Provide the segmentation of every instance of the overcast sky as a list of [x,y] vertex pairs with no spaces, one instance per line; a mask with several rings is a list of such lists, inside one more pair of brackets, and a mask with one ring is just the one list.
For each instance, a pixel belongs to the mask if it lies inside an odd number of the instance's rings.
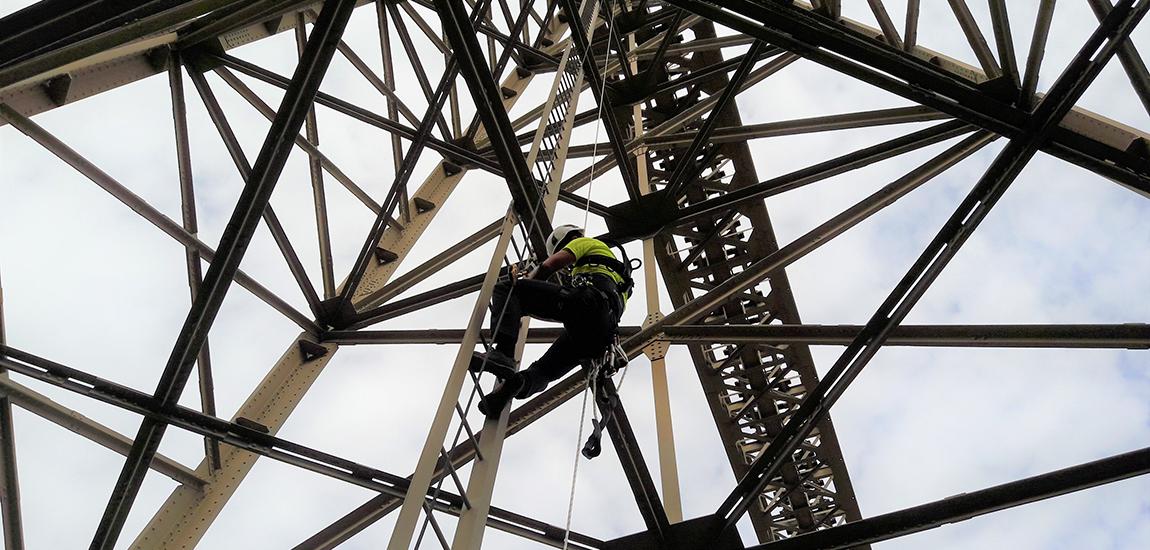
[[[1145,350],[1000,350],[884,348],[834,408],[832,415],[864,517],[871,516],[1143,447],[1150,438],[1150,367]],[[9,344],[150,393],[153,389],[189,306],[182,247],[9,125],[0,128],[0,264]],[[1092,173],[1039,153],[908,318],[906,323],[1146,323],[1150,316],[1150,201]],[[341,350],[278,435],[406,477],[413,469],[457,348],[453,346],[357,346]],[[1004,144],[1002,139],[787,269],[804,323],[864,324]],[[36,121],[173,219],[179,219],[179,199],[167,80],[159,75],[35,117]],[[883,549],[916,548],[1143,548],[1150,537],[1150,480],[1137,478],[876,545]],[[88,545],[124,458],[20,409],[16,409],[17,446],[28,548],[79,548]],[[202,548],[288,548],[374,496],[370,491],[262,458],[201,543]],[[557,525],[565,522],[580,404],[574,400],[507,441],[493,504]],[[233,287],[210,334],[220,416],[229,419],[300,329],[245,291]],[[735,483],[688,355],[674,348],[668,362],[685,517],[711,514]],[[907,101],[800,60],[738,98],[747,124],[907,105]],[[783,245],[953,144],[948,142],[773,198],[766,202]],[[201,238],[214,247],[243,184],[192,87],[186,82]],[[581,466],[572,528],[602,539],[619,538],[643,526],[612,450]],[[326,109],[319,109],[321,150],[379,201],[394,174],[388,136]],[[410,268],[502,215],[510,199],[501,180],[473,171],[457,189],[403,266]],[[750,144],[761,180],[926,126],[913,124],[760,140]],[[321,281],[306,157],[296,149],[271,200],[316,285]],[[373,218],[370,211],[327,177],[337,279],[346,273]],[[1096,25],[1085,1],[1059,2],[1039,88],[1046,89]],[[1150,129],[1150,120],[1115,60],[1078,105],[1139,129]],[[649,465],[658,474],[648,361],[634,360],[621,393]],[[265,228],[259,229],[242,267],[304,312],[305,303]],[[975,65],[976,60],[944,2],[923,2],[919,43]],[[212,74],[208,78],[253,162],[269,123]],[[137,415],[15,375],[14,379],[130,436],[139,426]],[[383,113],[385,100],[338,55],[321,89]],[[381,324],[375,328],[462,328],[474,302],[473,295]],[[126,548],[176,484],[150,472],[119,544]],[[296,54],[290,33],[237,49],[238,56],[290,75]],[[373,10],[357,9],[345,38],[378,73],[382,68]],[[482,271],[493,248],[488,245],[410,291],[417,292]],[[160,451],[194,468],[203,454],[199,437],[171,428]],[[1025,60],[1036,2],[1015,2],[1010,11],[1018,57]],[[397,48],[397,79],[404,99],[419,114],[425,105],[409,64]],[[379,548],[389,537],[394,514],[346,543],[347,548]],[[616,173],[608,173],[592,187],[594,201],[611,205],[625,198]],[[512,116],[542,101],[551,75],[537,78]],[[489,529],[488,548],[537,548],[535,544]],[[811,348],[821,373],[834,361],[842,347]],[[865,2],[849,2],[845,15],[875,26]],[[582,223],[582,211],[561,204],[556,223]],[[425,153],[411,184],[419,183],[440,157]],[[421,59],[434,82],[442,71],[442,60],[428,54]],[[279,104],[280,92],[245,79],[271,105]],[[646,313],[635,299],[623,323],[640,324]],[[1134,36],[1135,45],[1150,49],[1150,31],[1144,25]],[[989,29],[984,3],[970,2],[977,18]],[[887,2],[893,20],[903,21],[902,3]],[[181,402],[199,405],[194,382]],[[576,140],[591,142],[594,127],[581,128]],[[27,4],[4,1],[0,16]],[[568,175],[588,165],[573,159]],[[592,215],[590,233],[605,227]],[[527,363],[544,348],[531,346]],[[585,93],[579,110],[594,105]],[[754,541],[744,521],[743,541]]]

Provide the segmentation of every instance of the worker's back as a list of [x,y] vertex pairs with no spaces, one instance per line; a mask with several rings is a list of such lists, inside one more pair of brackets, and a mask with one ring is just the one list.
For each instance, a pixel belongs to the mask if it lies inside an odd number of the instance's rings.
[[[572,253],[575,257],[576,261],[572,271],[572,276],[599,274],[605,275],[617,284],[621,286],[626,284],[626,279],[620,271],[625,271],[626,267],[617,259],[607,244],[600,240],[589,237],[579,237],[570,241],[564,248]],[[629,298],[630,292],[624,292],[623,297],[624,301]]]

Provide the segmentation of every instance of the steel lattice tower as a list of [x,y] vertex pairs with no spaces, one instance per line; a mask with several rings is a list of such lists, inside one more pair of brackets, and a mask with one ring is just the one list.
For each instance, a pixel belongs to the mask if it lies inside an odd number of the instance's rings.
[[[643,252],[643,288],[630,302],[646,321],[621,327],[622,346],[632,358],[647,356],[652,372],[660,481],[651,474],[627,415],[628,402],[600,403],[615,456],[642,518],[645,530],[617,540],[571,531],[571,548],[853,548],[1144,473],[1150,470],[1149,448],[874,517],[862,516],[829,410],[883,345],[1084,348],[1150,348],[1147,325],[903,325],[908,314],[1031,159],[1042,152],[1144,196],[1150,194],[1150,142],[1146,133],[1074,106],[1112,56],[1117,57],[1138,98],[1150,112],[1150,77],[1131,37],[1150,0],[1089,0],[1099,26],[1047,89],[1038,87],[1055,1],[1041,1],[1032,37],[1013,37],[1005,0],[989,0],[991,25],[981,25],[963,0],[947,5],[979,63],[975,67],[918,43],[919,0],[905,2],[905,25],[896,25],[881,0],[866,2],[867,20],[844,17],[839,1],[663,0],[514,2],[507,0],[253,1],[207,0],[128,2],[46,0],[0,19],[0,121],[35,141],[183,247],[192,304],[154,392],[125,385],[7,343],[0,323],[0,418],[5,548],[24,548],[12,406],[43,416],[126,456],[91,547],[188,548],[196,546],[258,460],[275,460],[371,490],[376,495],[297,546],[330,549],[390,515],[397,516],[388,548],[402,550],[418,539],[452,548],[479,548],[488,527],[561,548],[565,529],[490,503],[505,441],[584,391],[585,372],[577,371],[493,421],[474,409],[477,392],[491,390],[466,370],[471,353],[488,337],[485,318],[493,286],[509,263],[537,257],[559,207],[587,210],[608,228],[607,236]],[[313,384],[346,345],[458,346],[444,387],[411,389],[439,405],[414,472],[406,477],[276,436]],[[803,325],[785,268],[997,140],[1003,146],[865,325]],[[168,78],[182,219],[165,214],[38,123],[35,116],[138,81]],[[301,330],[230,420],[217,416],[208,335],[233,282],[288,319]],[[683,518],[665,355],[672,344],[687,349],[736,484],[713,515]],[[795,64],[814,63],[913,104],[902,107],[745,125],[735,98]],[[787,244],[777,240],[764,199],[928,148],[934,156]],[[187,104],[199,100],[244,185],[219,241],[208,243],[199,235]],[[917,123],[916,130],[763,181],[750,143],[763,138]],[[512,204],[488,203],[494,222],[415,265],[409,260],[443,208],[468,176],[505,182]],[[293,151],[304,157],[314,205],[316,265],[307,265],[270,201]],[[369,177],[339,167],[336,154],[322,148],[318,111],[387,134],[354,153],[385,158],[393,170]],[[307,307],[302,309],[239,267],[260,224],[267,227]],[[140,415],[139,432],[122,435],[32,390],[35,384],[55,385]],[[121,532],[149,468],[179,484],[140,533]],[[474,305],[463,329],[398,330],[388,322],[457,299]],[[377,92],[380,111],[324,90],[332,59],[343,59]],[[258,149],[246,149],[219,99],[228,89],[271,123]],[[371,213],[371,226],[352,243],[334,235],[328,200],[337,192]],[[157,452],[164,434],[182,429],[204,437],[204,459],[195,469]],[[290,44],[291,74],[245,57],[250,45]],[[369,55],[342,39],[349,24],[374,28],[380,49]],[[418,285],[453,265],[479,274],[426,290]],[[846,346],[839,359],[817,374],[810,345]],[[554,340],[555,328],[532,328],[521,333],[520,346]],[[185,387],[195,379],[200,407],[180,406]],[[735,524],[748,517],[758,540],[740,541]],[[1029,56],[1019,60],[1014,42],[1029,42]],[[340,253],[350,258],[346,274],[336,270]],[[660,287],[674,308],[661,312]],[[468,265],[479,249],[495,251]],[[592,198],[620,196],[613,206]]]

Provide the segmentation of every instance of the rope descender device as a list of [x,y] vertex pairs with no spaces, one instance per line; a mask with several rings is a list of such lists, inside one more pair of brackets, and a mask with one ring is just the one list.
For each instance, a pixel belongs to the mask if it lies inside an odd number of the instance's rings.
[[616,336],[614,341],[601,358],[593,361],[588,373],[588,383],[595,401],[594,412],[600,405],[604,411],[602,418],[597,418],[593,411],[592,430],[580,453],[587,459],[593,459],[601,454],[601,444],[602,432],[606,424],[612,417],[619,398],[617,390],[611,391],[601,382],[610,380],[612,376],[627,366],[628,362],[627,356]]

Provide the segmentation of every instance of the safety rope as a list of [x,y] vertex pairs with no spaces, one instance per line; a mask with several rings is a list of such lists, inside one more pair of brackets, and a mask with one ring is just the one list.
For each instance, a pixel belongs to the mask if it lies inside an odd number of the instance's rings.
[[[536,159],[534,169],[538,177],[535,182],[540,192],[536,201],[528,206],[528,219],[526,223],[522,216],[517,216],[515,227],[521,231],[524,239],[522,250],[518,245],[513,234],[510,238],[511,250],[506,253],[503,260],[513,293],[517,280],[514,268],[528,271],[535,255],[531,243],[531,234],[540,231],[540,211],[543,205],[554,162],[553,149],[559,144],[552,132],[560,131],[558,126],[551,130],[552,125],[547,125],[540,144],[550,149],[542,151]],[[489,358],[485,357],[478,372],[469,372],[473,386],[462,408],[457,400],[456,409],[461,419],[452,442],[452,448],[456,448],[465,430],[478,449],[478,442],[468,426],[466,418],[476,398],[483,399],[484,395],[480,386],[480,376],[486,369]],[[433,518],[431,510],[425,506],[426,514],[414,548],[419,549],[427,529],[430,524],[446,550],[446,542]],[[509,300],[504,302],[500,311],[491,313],[494,317],[494,337],[503,325],[510,304]],[[568,103],[556,104],[548,118],[566,115]],[[559,75],[561,86],[573,87],[576,78],[573,74]],[[437,499],[448,476],[442,476],[436,483],[431,495]],[[465,490],[453,474],[460,493],[467,502]],[[485,348],[492,349],[481,333],[480,338]],[[572,73],[579,68],[576,64],[566,72]],[[510,258],[513,254],[515,258],[514,264]],[[443,458],[447,460],[446,453]]]
[[[567,550],[569,543],[581,452],[583,445],[583,436],[585,425],[588,394],[597,395],[594,387],[597,382],[600,366],[600,362],[592,362],[592,366],[588,371],[588,377],[583,394],[583,402],[579,424],[565,527],[562,550]],[[582,228],[584,234],[586,234],[591,204],[597,154],[597,149],[602,121],[602,113],[609,60],[609,54],[604,63],[597,109],[595,129],[592,148],[590,174]],[[614,35],[614,10],[608,7],[608,20],[609,32],[607,40],[607,50],[609,53]],[[598,419],[596,403],[592,403],[592,413],[593,419]],[[591,58],[594,62],[593,52],[586,52]],[[626,368],[624,368],[624,378],[626,373]],[[608,354],[613,350],[609,349]]]
[[[582,443],[585,424],[588,396],[588,392],[584,391],[578,432],[576,449],[573,467],[569,497],[568,508],[566,516],[565,531],[563,542],[563,550],[567,550],[569,541],[573,509],[580,458],[580,450]],[[589,375],[593,375],[597,374],[589,371]]]
[[[609,54],[605,60],[601,80],[601,85],[597,109],[595,130],[591,157],[590,178],[588,184],[588,189],[583,222],[582,227],[584,234],[586,234],[589,217],[594,179],[595,181],[595,169],[597,162],[597,149],[602,121],[602,111],[605,100],[605,90],[607,78],[607,66],[609,62]],[[614,10],[609,8],[609,31],[607,43],[607,52],[610,52],[611,42],[614,36]]]

